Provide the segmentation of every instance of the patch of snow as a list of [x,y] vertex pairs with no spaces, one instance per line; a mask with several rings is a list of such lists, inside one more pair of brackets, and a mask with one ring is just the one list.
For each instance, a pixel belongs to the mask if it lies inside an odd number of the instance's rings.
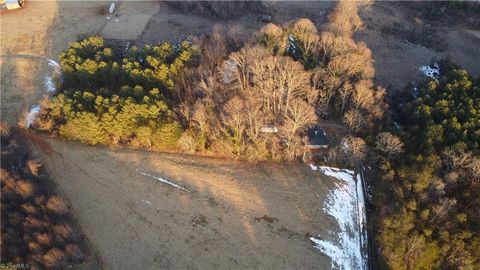
[[116,4],[115,3],[111,3],[109,7],[109,13],[112,14],[113,14],[114,10],[115,10]]
[[440,75],[440,69],[437,63],[434,63],[433,67],[427,66],[421,66],[419,69],[419,71],[427,77],[429,77],[433,79],[438,80],[438,79]]
[[118,20],[116,17],[115,22],[119,22],[119,18]]
[[[357,174],[356,185],[357,200],[358,214],[358,221],[360,232],[360,241],[361,239],[360,245],[361,251],[367,251],[368,249],[367,229],[366,228],[367,224],[365,199],[364,195],[363,186],[363,180],[361,174]],[[364,269],[367,269],[367,260],[364,260]]]
[[34,122],[38,116],[38,115],[40,112],[40,105],[32,105],[32,106],[27,116],[26,121],[26,128],[29,128]]
[[364,270],[368,269],[368,254],[366,253],[368,240],[366,230],[366,223],[365,202],[362,187],[362,179],[357,177],[357,181],[355,181],[353,171],[324,166],[309,165],[313,170],[317,170],[328,176],[333,177],[341,181],[335,183],[336,188],[327,195],[327,199],[324,205],[324,211],[334,218],[339,223],[339,232],[335,234],[333,233],[324,239],[320,239],[320,236],[316,237],[309,237],[315,247],[332,259],[332,269],[339,269],[348,270],[355,269]]
[[112,18],[108,16],[107,17],[106,15],[106,19],[109,20]]
[[349,153],[351,148],[350,144],[349,144],[348,140],[342,140],[341,145],[341,150],[345,153]]
[[142,202],[149,205],[153,205],[150,201],[143,199],[142,198]]
[[52,93],[54,93],[56,90],[56,88],[52,78],[50,76],[46,76],[45,78],[44,87],[45,87],[47,92]]
[[155,179],[161,182],[162,183],[169,185],[184,191],[188,192],[190,191],[174,183],[160,177],[157,177],[152,175],[148,173],[142,172],[138,172],[141,174],[145,176],[147,176]]
[[[414,86],[412,89],[412,95],[414,98],[418,98],[418,92],[419,94],[417,86]],[[403,107],[402,105],[401,107]]]
[[55,68],[55,69],[60,67],[60,65],[58,64],[59,63],[51,59],[47,59],[48,65],[53,68]]
[[235,79],[236,78],[235,73],[239,65],[236,60],[230,59],[225,62],[224,67],[223,77],[222,80],[224,84],[228,84],[232,83]]
[[297,50],[296,43],[295,39],[293,35],[289,35],[288,37],[289,45],[286,50],[291,53],[294,54],[296,53],[296,48]]
[[51,59],[47,59],[47,62],[50,67],[54,69],[55,73],[60,73],[61,69],[61,67],[58,62],[55,61]]

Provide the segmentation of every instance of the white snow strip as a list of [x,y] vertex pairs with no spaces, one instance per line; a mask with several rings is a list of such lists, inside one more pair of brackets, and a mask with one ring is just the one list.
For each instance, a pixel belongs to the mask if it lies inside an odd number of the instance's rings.
[[58,62],[55,61],[51,59],[47,59],[47,62],[50,67],[54,69],[55,74],[59,74],[61,70],[61,67]]
[[429,66],[422,66],[418,69],[427,77],[429,77],[436,80],[439,78],[440,73],[440,69],[437,63],[434,63],[433,68]]
[[34,122],[40,112],[40,105],[32,105],[32,106],[27,116],[26,123],[26,128],[29,128]]
[[54,93],[56,90],[56,88],[52,78],[50,76],[46,76],[45,78],[44,87],[45,87],[47,92],[52,93]]
[[144,203],[150,205],[154,205],[149,201],[144,199],[140,200]]
[[327,195],[327,199],[324,205],[324,211],[334,218],[339,223],[339,229],[337,233],[333,232],[320,239],[320,236],[316,237],[309,237],[315,247],[332,259],[332,268],[346,270],[364,270],[368,269],[367,263],[368,263],[366,250],[367,238],[365,224],[366,219],[365,212],[365,203],[362,189],[361,182],[355,181],[353,171],[323,166],[309,165],[313,170],[317,170],[328,176],[341,180],[334,184],[336,187]]
[[109,7],[109,13],[112,14],[114,12],[116,5],[115,3],[111,3]]
[[56,69],[60,67],[60,65],[55,61],[51,59],[47,59],[48,65],[51,66],[51,67]]
[[[356,188],[357,196],[358,218],[358,222],[360,226],[360,240],[361,240],[360,244],[361,252],[364,251],[365,253],[368,249],[367,229],[366,228],[367,224],[365,200],[364,195],[362,184],[363,184],[363,180],[361,176],[361,174],[357,174]],[[367,269],[367,260],[364,260],[364,269]]]
[[145,176],[147,176],[155,179],[163,183],[174,187],[180,189],[184,191],[188,192],[190,191],[178,185],[160,177],[157,177],[152,175],[148,173],[142,172],[138,172],[141,174]]

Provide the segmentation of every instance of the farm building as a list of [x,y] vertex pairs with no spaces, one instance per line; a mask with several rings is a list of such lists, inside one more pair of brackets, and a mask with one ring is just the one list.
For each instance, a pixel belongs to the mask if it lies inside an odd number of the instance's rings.
[[315,127],[310,127],[307,131],[305,145],[305,149],[303,157],[303,161],[306,163],[311,161],[315,156],[322,157],[326,157],[326,151],[328,148],[328,140],[326,132],[318,126],[313,126]]
[[307,130],[307,148],[312,149],[324,149],[328,148],[328,140],[326,132],[321,128],[317,126],[313,127],[312,127]]

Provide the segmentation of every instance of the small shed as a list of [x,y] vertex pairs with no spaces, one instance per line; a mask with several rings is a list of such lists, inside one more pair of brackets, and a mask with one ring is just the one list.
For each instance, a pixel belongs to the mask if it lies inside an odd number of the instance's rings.
[[274,125],[267,125],[265,126],[264,126],[260,128],[260,132],[265,133],[276,133],[278,132],[278,128]]
[[328,140],[326,132],[321,128],[317,126],[313,126],[315,127],[310,127],[307,131],[307,148],[314,149],[327,149],[328,147]]

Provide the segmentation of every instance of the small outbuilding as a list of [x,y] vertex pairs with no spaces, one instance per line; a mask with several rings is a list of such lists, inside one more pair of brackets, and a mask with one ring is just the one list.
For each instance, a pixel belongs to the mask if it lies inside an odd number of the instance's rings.
[[307,131],[307,148],[314,149],[324,149],[328,148],[328,140],[326,132],[321,128],[317,126],[316,126],[309,128]]
[[276,133],[278,132],[278,128],[274,125],[267,125],[265,126],[264,126],[260,128],[260,132],[265,133]]
[[318,126],[313,126],[315,127],[310,127],[307,131],[305,143],[305,150],[303,156],[303,162],[308,163],[312,162],[315,157],[324,159],[327,155],[328,143],[328,139],[325,130]]

